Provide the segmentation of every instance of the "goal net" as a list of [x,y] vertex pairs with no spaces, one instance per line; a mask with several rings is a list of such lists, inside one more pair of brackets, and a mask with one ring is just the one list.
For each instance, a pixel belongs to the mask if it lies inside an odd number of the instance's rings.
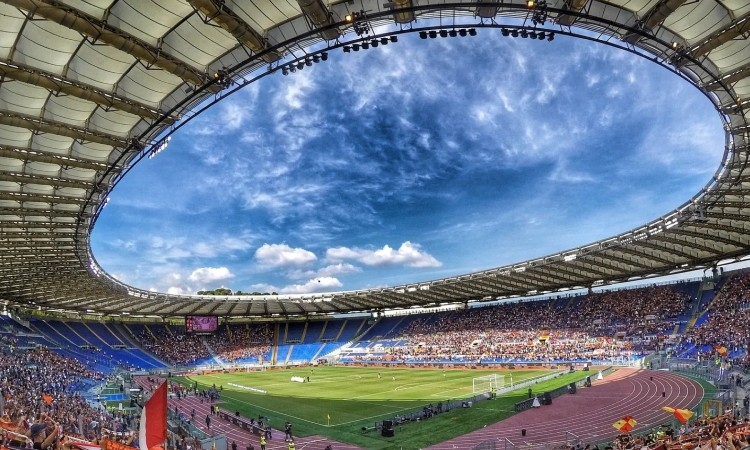
[[492,374],[488,375],[472,378],[473,387],[473,394],[485,393],[492,392],[494,388],[494,390],[498,390],[504,387],[504,381],[505,375]]

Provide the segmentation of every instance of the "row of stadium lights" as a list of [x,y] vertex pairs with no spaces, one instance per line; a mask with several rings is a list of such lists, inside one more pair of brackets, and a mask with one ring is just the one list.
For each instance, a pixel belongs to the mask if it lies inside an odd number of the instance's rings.
[[292,62],[285,65],[281,68],[282,75],[286,76],[290,73],[294,73],[298,70],[302,70],[306,67],[309,67],[322,61],[326,61],[328,58],[328,53],[324,51],[320,53],[296,62]]
[[383,37],[379,39],[373,39],[369,41],[364,41],[360,43],[356,43],[351,45],[344,45],[342,48],[344,53],[350,53],[352,50],[356,52],[361,49],[366,50],[371,47],[375,48],[379,45],[386,45],[390,42],[393,43],[398,42],[398,36],[393,35],[389,37]]
[[[475,28],[461,29],[420,31],[419,35],[421,39],[443,37],[441,38],[454,37],[476,36],[477,32]],[[381,45],[398,42],[398,36],[392,35],[388,37],[375,38],[368,41],[364,41],[350,45],[344,45],[342,48],[344,53],[357,52],[361,49],[366,50],[370,48],[375,48]],[[282,74],[285,76],[298,70],[303,70],[305,66],[309,67],[321,61],[326,61],[329,55],[325,51],[307,58],[302,61],[288,63],[281,68]],[[527,38],[542,40],[553,41],[555,36],[554,32],[534,31],[502,28],[501,32],[503,36],[507,36]],[[358,35],[366,34],[366,31],[358,32]],[[534,3],[530,0],[530,8]]]
[[537,32],[533,30],[529,31],[525,29],[517,30],[519,29],[515,29],[501,28],[501,34],[506,37],[508,36],[517,37],[528,38],[542,40],[553,41],[555,37],[555,32],[547,32],[541,31]]
[[447,37],[455,37],[459,36],[463,37],[467,36],[477,36],[477,31],[473,28],[468,29],[463,29],[455,30],[457,29],[445,30],[445,29],[437,31],[436,30],[424,31],[420,31],[419,35],[421,39],[433,38],[437,38],[439,36],[444,38]]

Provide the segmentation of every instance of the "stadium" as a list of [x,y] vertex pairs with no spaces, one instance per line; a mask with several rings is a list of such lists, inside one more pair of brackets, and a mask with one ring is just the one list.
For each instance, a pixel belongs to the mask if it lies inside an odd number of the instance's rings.
[[[294,448],[279,437],[289,421],[297,448],[458,448],[575,447],[593,444],[668,446],[678,434],[692,444],[707,436],[692,436],[683,419],[713,437],[742,444],[745,429],[738,419],[749,414],[742,383],[747,342],[747,273],[730,265],[745,262],[750,248],[745,200],[747,148],[750,131],[745,112],[750,86],[750,6],[743,0],[554,0],[438,2],[425,0],[367,1],[320,1],[117,0],[106,2],[31,0],[0,1],[4,55],[0,67],[0,275],[6,444],[54,446],[52,429],[41,439],[21,415],[55,414],[62,433],[86,449],[107,433],[125,442],[140,406],[162,379],[170,378],[170,448],[229,448],[259,446],[262,433],[275,433],[267,448]],[[397,49],[398,40],[479,37],[488,30],[503,36],[549,42],[564,36],[584,39],[647,59],[701,92],[716,108],[725,140],[718,169],[702,189],[679,206],[634,229],[589,244],[486,270],[384,287],[309,294],[232,295],[186,295],[158,292],[124,283],[99,266],[92,249],[92,231],[118,184],[139,164],[165,150],[174,134],[223,100],[269,76],[287,76],[327,60],[333,52],[349,53],[380,46]],[[599,422],[576,413],[596,404]],[[641,282],[634,290],[618,286],[625,282]]]

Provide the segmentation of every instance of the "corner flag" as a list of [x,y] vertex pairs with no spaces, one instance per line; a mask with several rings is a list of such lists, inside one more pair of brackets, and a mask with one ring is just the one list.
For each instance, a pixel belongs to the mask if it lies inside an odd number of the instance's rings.
[[156,390],[151,397],[145,404],[142,412],[139,433],[139,450],[150,450],[154,448],[162,448],[167,436],[167,386],[165,380]]

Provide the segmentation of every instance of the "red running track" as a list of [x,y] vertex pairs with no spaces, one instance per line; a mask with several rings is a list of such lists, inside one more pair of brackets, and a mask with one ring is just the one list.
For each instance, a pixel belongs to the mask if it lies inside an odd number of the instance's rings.
[[[504,448],[507,439],[517,447],[538,444],[566,444],[566,431],[577,435],[584,443],[595,443],[614,439],[620,432],[613,427],[613,423],[626,415],[631,415],[638,423],[632,432],[637,433],[669,421],[674,417],[660,409],[664,406],[691,409],[699,403],[703,396],[702,386],[693,380],[663,371],[628,369],[619,369],[602,380],[595,380],[590,388],[579,388],[576,394],[567,394],[554,399],[551,405],[525,411],[500,422],[431,447],[428,449],[469,449],[482,442],[496,440],[499,448]],[[521,429],[526,429],[526,435],[522,436]]]

